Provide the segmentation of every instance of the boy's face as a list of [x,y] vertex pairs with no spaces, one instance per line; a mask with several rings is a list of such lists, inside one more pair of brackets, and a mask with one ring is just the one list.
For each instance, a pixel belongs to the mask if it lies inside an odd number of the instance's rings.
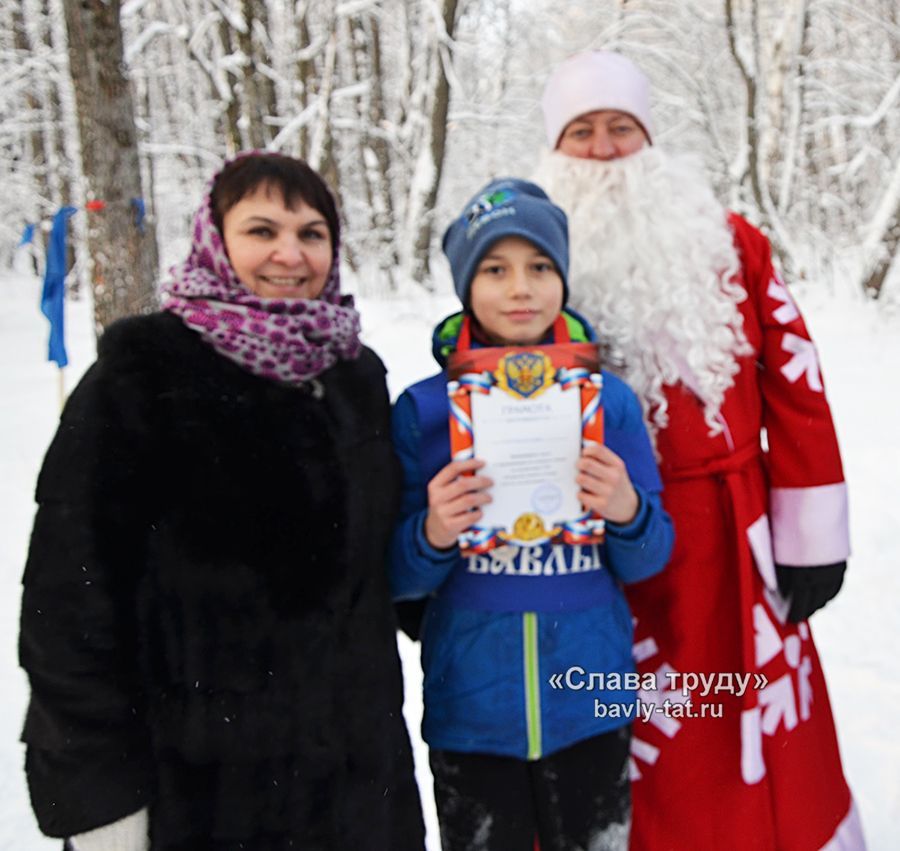
[[561,311],[563,299],[563,282],[552,261],[531,242],[520,237],[510,236],[499,240],[490,247],[481,259],[471,284],[470,295],[470,309],[492,343],[503,345],[532,345],[540,342]]

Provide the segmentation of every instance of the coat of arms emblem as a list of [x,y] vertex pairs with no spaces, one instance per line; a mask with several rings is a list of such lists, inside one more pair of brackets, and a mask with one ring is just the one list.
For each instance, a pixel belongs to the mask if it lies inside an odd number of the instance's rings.
[[494,374],[498,387],[512,395],[524,398],[534,398],[552,385],[555,374],[555,370],[549,357],[538,350],[507,354],[501,359]]

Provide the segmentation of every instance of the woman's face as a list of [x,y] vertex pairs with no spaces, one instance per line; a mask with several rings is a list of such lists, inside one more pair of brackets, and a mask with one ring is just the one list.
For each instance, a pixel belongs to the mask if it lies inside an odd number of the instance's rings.
[[556,149],[568,156],[606,161],[622,158],[637,152],[646,144],[647,138],[639,122],[628,113],[608,110],[602,110],[584,114],[570,122],[564,129]]
[[332,265],[332,243],[326,220],[319,211],[298,200],[293,210],[286,207],[280,192],[262,184],[228,210],[223,217],[223,235],[226,251],[236,275],[242,284],[259,297],[285,299],[301,298],[315,299],[322,293]]

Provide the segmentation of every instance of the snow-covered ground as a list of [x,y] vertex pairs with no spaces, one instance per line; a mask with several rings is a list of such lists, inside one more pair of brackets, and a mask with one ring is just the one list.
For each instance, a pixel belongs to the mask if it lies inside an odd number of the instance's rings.
[[[900,379],[900,314],[847,296],[826,298],[824,293],[800,293],[801,305],[817,341],[842,446],[851,495],[854,556],[841,596],[812,620],[828,679],[847,773],[862,813],[870,851],[893,851],[900,846],[900,741],[896,730],[900,697],[900,624],[900,538],[894,492],[900,472]],[[39,836],[30,810],[22,772],[23,748],[17,741],[27,698],[27,683],[15,660],[21,574],[33,512],[33,487],[42,456],[52,436],[60,408],[56,366],[46,363],[47,324],[38,311],[40,283],[33,277],[0,272],[0,397],[4,400],[0,431],[2,470],[0,477],[0,676],[4,697],[0,711],[0,851],[41,851],[59,848],[59,843]],[[433,371],[429,336],[433,322],[454,308],[453,299],[421,296],[406,300],[361,302],[365,337],[387,363],[392,394]],[[417,738],[421,681],[415,644],[401,642],[407,681],[407,717],[415,739],[419,774],[429,829],[429,851],[439,849],[425,748]],[[64,379],[69,390],[94,357],[89,306],[85,302],[67,305],[69,365]]]

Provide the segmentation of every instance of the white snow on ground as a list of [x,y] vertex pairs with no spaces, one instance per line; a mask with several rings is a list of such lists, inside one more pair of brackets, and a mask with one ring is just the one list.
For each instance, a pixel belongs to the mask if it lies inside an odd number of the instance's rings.
[[[900,846],[900,740],[896,728],[900,698],[900,618],[900,546],[895,495],[900,477],[900,315],[850,297],[825,299],[823,294],[807,293],[800,299],[818,346],[841,441],[850,489],[854,554],[841,596],[812,620],[829,683],[847,775],[862,813],[870,851],[891,851]],[[22,771],[23,747],[17,742],[27,699],[27,683],[15,660],[21,576],[33,514],[33,489],[40,462],[54,431],[60,407],[56,366],[46,363],[47,324],[37,308],[41,283],[32,277],[0,272],[0,398],[4,399],[0,430],[0,678],[4,695],[0,711],[0,851],[58,851],[61,843],[40,837],[30,810]],[[393,396],[408,384],[435,371],[430,352],[431,326],[455,307],[454,299],[422,296],[405,300],[360,302],[366,340],[386,361]],[[418,775],[429,828],[428,851],[439,851],[426,750],[417,735],[421,709],[421,683],[417,646],[401,639],[407,690],[407,717],[415,742]],[[83,302],[67,305],[69,366],[65,372],[68,390],[93,359],[90,306]]]

